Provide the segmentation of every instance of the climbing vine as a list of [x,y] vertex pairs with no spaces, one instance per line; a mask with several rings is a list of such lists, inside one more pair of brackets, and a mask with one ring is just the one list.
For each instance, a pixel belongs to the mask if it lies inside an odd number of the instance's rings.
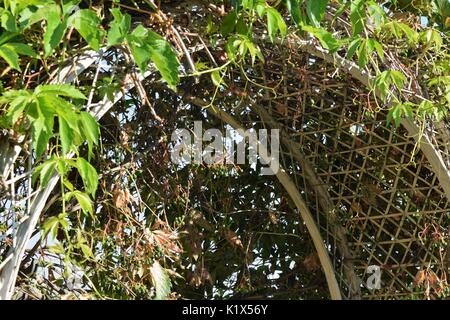
[[[160,100],[179,109],[181,102],[170,95],[176,94],[188,99],[191,85],[206,75],[213,89],[207,92],[212,99],[202,109],[214,107],[216,97],[228,95],[239,100],[236,113],[247,96],[245,90],[236,88],[237,78],[262,90],[274,91],[284,80],[269,85],[252,77],[252,73],[272,58],[265,54],[264,46],[285,46],[295,52],[299,46],[309,45],[333,58],[335,62],[342,58],[367,79],[368,90],[376,105],[367,105],[366,116],[373,117],[375,113],[386,113],[386,123],[398,128],[405,119],[418,124],[422,134],[431,127],[448,119],[450,100],[450,63],[448,41],[450,22],[450,3],[446,0],[415,1],[311,0],[248,0],[187,2],[186,12],[176,4],[172,6],[163,1],[2,0],[0,8],[0,94],[0,127],[4,136],[20,145],[29,158],[18,166],[31,176],[26,194],[29,199],[37,192],[49,188],[52,179],[58,179],[57,208],[53,215],[44,215],[39,225],[42,242],[48,242],[50,251],[64,260],[62,269],[67,279],[73,266],[89,268],[89,286],[98,297],[114,297],[165,298],[171,296],[171,288],[182,278],[197,288],[209,283],[208,296],[213,296],[213,278],[198,259],[204,238],[199,230],[225,238],[242,261],[252,260],[232,228],[234,221],[227,216],[216,231],[195,205],[196,201],[204,201],[198,188],[198,200],[189,200],[193,173],[202,176],[209,182],[221,178],[236,179],[237,183],[246,185],[238,167],[231,175],[226,168],[214,167],[208,174],[203,167],[192,167],[177,183],[173,167],[163,172],[169,152],[161,146],[169,139],[165,131],[155,149],[154,165],[164,178],[159,183],[151,171],[147,178],[160,185],[154,187],[140,180],[139,160],[133,152],[146,142],[132,143],[134,130],[122,125],[138,108],[148,108],[156,130],[164,131],[177,124],[170,112],[157,110],[154,106]],[[99,107],[119,101],[122,97],[124,110],[133,105],[132,111],[115,118],[121,130],[115,137],[107,123],[100,125]],[[58,75],[67,67],[79,68],[72,58],[88,51],[97,54],[98,69],[86,67],[89,74],[86,81],[77,71],[62,81]],[[195,56],[196,49],[181,39],[183,32],[187,34],[191,16],[202,15],[202,25],[195,25],[195,32],[208,52],[207,58]],[[153,81],[164,88],[164,96],[151,96],[140,82],[151,72]],[[290,216],[280,223],[270,210],[268,217],[281,234],[289,228]],[[13,201],[5,211],[30,212],[30,200],[18,205]],[[251,292],[251,286],[245,280],[249,271],[243,268],[238,291]],[[132,215],[130,205],[147,214],[147,225]],[[226,197],[212,186],[207,203]],[[158,211],[172,210],[181,215],[174,219],[163,219]],[[317,270],[313,255],[308,253],[307,269]],[[139,107],[135,97],[125,94],[132,86],[139,94]],[[108,272],[117,266],[121,267],[113,272],[123,285],[117,284]],[[11,245],[5,245],[0,252],[0,264]],[[222,276],[218,296],[227,294]],[[180,233],[197,233],[188,240],[181,240]],[[121,257],[119,252],[132,249],[133,257]],[[196,265],[192,273],[180,275],[189,265]],[[220,209],[225,210],[232,208],[232,203],[220,203]],[[126,218],[109,213],[113,206]],[[166,201],[160,199],[159,193],[166,193],[172,197]],[[97,79],[101,68],[111,74]],[[182,28],[175,28],[180,19],[188,20]],[[270,245],[261,240],[261,253]],[[186,294],[200,294],[198,290],[193,293],[180,284]],[[134,235],[141,226],[144,231],[134,239]],[[131,275],[123,274],[129,266]],[[184,245],[188,254],[182,257]],[[315,294],[322,296],[324,292],[317,290]],[[107,218],[100,213],[108,210]],[[60,278],[57,285],[65,286]],[[280,113],[287,111],[280,106]]]

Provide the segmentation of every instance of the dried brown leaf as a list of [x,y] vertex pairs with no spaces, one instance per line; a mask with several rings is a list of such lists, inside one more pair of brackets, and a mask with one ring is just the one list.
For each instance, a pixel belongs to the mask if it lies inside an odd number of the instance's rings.
[[414,281],[414,285],[417,287],[421,285],[424,281],[426,277],[426,271],[424,270],[419,270],[415,277]]
[[128,189],[127,188],[123,189],[122,189],[118,186],[116,186],[113,191],[113,200],[115,207],[119,209],[123,209],[126,208],[131,201],[131,195]]
[[310,254],[304,259],[303,263],[305,267],[308,271],[312,271],[319,270],[321,267],[320,259],[319,258],[317,254],[317,253],[314,252]]
[[224,233],[226,240],[233,246],[238,248],[243,249],[243,246],[241,241],[238,237],[236,233],[230,230],[225,230]]

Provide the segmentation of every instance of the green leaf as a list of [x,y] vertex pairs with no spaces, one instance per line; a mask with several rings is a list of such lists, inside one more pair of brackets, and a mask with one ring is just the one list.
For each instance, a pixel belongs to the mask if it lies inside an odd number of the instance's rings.
[[377,53],[381,60],[382,59],[384,58],[384,51],[382,45],[377,41],[373,39],[369,39],[369,40],[371,44],[375,49]]
[[354,37],[361,33],[364,29],[364,17],[365,19],[364,10],[364,5],[366,0],[353,0],[355,1],[351,1],[350,10],[350,18],[352,26],[352,36]]
[[368,1],[367,4],[367,11],[369,16],[377,29],[384,25],[386,21],[386,14],[383,9],[380,5],[373,1]]
[[412,106],[413,108],[414,104],[407,102],[405,103],[400,103],[392,107],[388,113],[387,118],[386,120],[388,125],[392,120],[393,120],[396,127],[400,127],[401,120],[403,117],[410,118],[414,117],[413,116],[413,111]]
[[264,1],[262,2],[264,3],[258,4],[257,3],[256,10],[256,11],[259,17],[262,18],[266,10],[266,7]]
[[116,45],[122,43],[127,35],[131,26],[131,16],[128,14],[122,14],[120,10],[116,8],[110,10],[114,18],[114,19],[110,24],[110,28],[108,32],[107,38],[108,46]]
[[[65,0],[61,2],[62,11],[65,16],[66,16],[74,12],[79,9],[79,5],[81,1],[82,0]],[[29,0],[32,1],[48,1],[46,0]]]
[[234,7],[236,3],[238,6],[242,6],[243,9],[246,10],[250,11],[254,9],[255,1],[253,0],[232,0],[233,5]]
[[179,63],[176,55],[167,41],[163,37],[152,31],[146,29],[140,25],[127,37],[127,41],[134,59],[139,68],[142,73],[146,70],[149,60],[152,60],[156,68],[160,73],[162,77],[172,89],[174,89],[179,80],[179,72],[178,74]]
[[391,83],[391,80],[389,76],[389,71],[385,71],[376,76],[373,82],[375,88],[379,90],[382,97],[383,99],[386,95],[388,90]]
[[449,0],[433,0],[432,3],[432,8],[433,12],[439,15],[444,18],[446,18],[450,16],[450,3],[447,1]]
[[231,11],[230,13],[225,16],[222,22],[220,27],[220,31],[223,36],[225,36],[232,32],[234,30],[237,19],[237,15],[236,11]]
[[55,239],[56,237],[59,224],[59,218],[56,216],[52,216],[45,221],[42,226],[43,232],[46,236],[47,235],[50,233],[52,234],[52,238]]
[[63,96],[78,99],[87,99],[85,95],[80,91],[73,86],[68,84],[51,84],[49,85],[40,85],[35,89],[35,93],[36,95],[45,94],[50,94],[59,96]]
[[4,45],[3,45],[1,46],[0,47],[0,57],[1,57],[8,63],[10,67],[18,71],[21,71],[19,64],[18,58],[18,54],[13,50]]
[[254,65],[257,56],[262,62],[264,62],[264,58],[259,48],[248,38],[246,38],[245,42],[244,42],[251,56],[252,61],[252,65]]
[[395,70],[386,70],[381,73],[374,78],[373,85],[375,89],[379,90],[380,95],[384,99],[393,83],[397,89],[401,91],[403,87],[403,83],[406,81],[406,77],[404,76],[402,72]]
[[245,5],[254,1],[250,0],[231,0],[230,2],[236,12],[239,12],[241,8],[241,4],[245,9]]
[[89,9],[82,9],[75,12],[69,19],[70,23],[80,34],[88,43],[94,50],[99,50],[103,35],[103,31],[100,25],[100,20],[94,11]]
[[148,29],[143,26],[144,25],[139,24],[132,32],[131,35],[136,37],[137,38],[141,40],[145,40],[145,39],[148,35]]
[[426,50],[434,44],[434,49],[438,51],[442,48],[443,40],[441,36],[437,30],[433,29],[429,29],[424,31],[420,34],[419,38],[426,46]]
[[2,28],[10,32],[18,32],[15,18],[9,11],[4,11],[1,17],[1,24]]
[[0,56],[14,69],[20,71],[19,60],[18,55],[27,55],[32,57],[36,57],[36,53],[32,49],[30,46],[22,43],[6,43],[0,46]]
[[59,225],[64,229],[62,230],[67,230],[69,226],[67,218],[67,213],[60,213],[58,216],[58,221]]
[[332,22],[333,25],[334,23],[338,17],[339,17],[350,7],[351,3],[351,1],[349,1],[343,2],[342,0],[338,0],[338,6],[333,15]]
[[49,159],[37,167],[33,173],[33,181],[35,180],[38,175],[39,175],[40,179],[40,188],[46,188],[50,179],[56,171],[56,163],[55,159]]
[[93,203],[92,201],[86,193],[76,190],[71,193],[77,200],[82,210],[85,214],[89,214],[94,219]]
[[393,20],[383,25],[382,27],[386,32],[387,30],[388,36],[394,35],[393,36],[398,39],[402,39],[403,35],[405,35],[407,40],[409,44],[412,44],[417,43],[419,37],[418,36],[417,32],[410,28],[409,26],[404,23]]
[[33,12],[28,10],[25,16],[23,16],[23,11],[22,13],[22,17],[20,20],[22,25],[24,29],[28,28],[39,21],[46,20],[49,15],[54,12],[60,12],[60,7],[56,5],[45,5]]
[[206,28],[206,34],[212,35],[210,34],[215,34],[218,29],[218,27],[214,21],[213,20],[211,15],[208,15],[208,18]]
[[245,21],[244,17],[242,15],[237,22],[236,25],[236,33],[241,35],[245,35],[245,36],[249,34],[250,30]]
[[399,23],[399,26],[405,35],[409,43],[412,44],[416,43],[418,40],[418,36],[417,32],[404,23]]
[[319,39],[320,42],[323,47],[331,52],[334,52],[340,48],[341,44],[341,42],[337,39],[329,32],[321,28],[317,28],[310,26],[303,26],[302,29],[312,34]]
[[88,245],[84,244],[80,244],[79,246],[83,253],[85,257],[92,257],[90,258],[94,257],[93,253],[91,249]]
[[165,269],[156,260],[150,268],[150,272],[152,280],[153,286],[154,284],[156,294],[154,299],[159,300],[166,299],[169,294],[170,294],[171,290],[171,284],[170,279]]
[[0,34],[0,45],[2,45],[6,43],[18,35],[16,33],[11,32],[5,31]]
[[95,144],[97,144],[99,139],[99,134],[100,132],[98,123],[94,117],[90,114],[87,112],[81,112],[80,115],[84,131],[83,131],[87,139],[91,141]]
[[52,134],[53,128],[54,115],[54,111],[51,106],[44,104],[34,103],[31,105],[35,107],[36,112],[29,112],[28,115],[31,120],[32,129],[32,139],[33,147],[36,153],[36,156],[39,157],[43,154],[47,147],[48,142]]
[[[49,251],[56,254],[64,254],[66,253],[66,249],[64,247],[62,243],[59,242],[54,245],[50,246],[48,246]],[[46,234],[45,230],[44,233],[45,234]]]
[[[71,163],[73,160],[68,159],[64,157],[65,158],[57,158],[56,161],[56,170],[60,176],[65,176],[69,170],[71,166]],[[71,182],[67,181],[67,180],[68,179],[63,179],[66,180],[62,182],[69,182],[67,183],[63,183],[66,185]]]
[[148,66],[150,59],[149,49],[144,44],[143,40],[131,34],[132,35],[127,36],[127,41],[130,48],[131,53],[136,64],[141,72],[141,74],[145,72]]
[[148,44],[150,51],[150,57],[156,68],[160,73],[162,77],[168,84],[172,89],[178,84],[179,80],[179,63],[176,55],[169,43],[163,38],[155,32],[149,31]]
[[202,71],[210,69],[210,66],[206,63],[202,61],[196,61],[194,65],[195,65],[195,69],[198,71]]
[[72,191],[70,192],[74,191],[74,187],[72,183],[66,179],[63,179],[64,187],[65,185],[68,190],[69,188],[69,191]]
[[360,38],[356,38],[358,39],[354,39],[350,44],[346,55],[346,59],[351,59],[354,55],[360,44],[361,40]]
[[[61,41],[64,35],[67,28],[66,22],[61,21],[59,10],[57,11],[53,11],[49,12],[46,18],[47,23],[46,30],[43,37],[44,45],[45,57],[47,57],[52,53],[53,49],[57,47]],[[59,6],[54,6],[57,7]]]
[[223,82],[222,76],[221,76],[219,71],[218,70],[214,70],[216,71],[211,72],[211,78],[213,83],[216,87],[220,86]]
[[98,92],[100,96],[106,96],[110,101],[114,101],[115,93],[119,92],[121,87],[120,86],[119,82],[113,81],[113,77],[104,77],[99,81],[98,86]]
[[37,55],[32,48],[32,47],[26,44],[22,43],[9,43],[2,45],[9,48],[12,50],[13,50],[20,55],[24,55],[36,58],[38,56]]
[[302,25],[304,22],[302,18],[303,18],[301,13],[300,8],[299,0],[286,0],[286,5],[289,12],[292,18],[292,19],[297,26]]
[[318,27],[323,19],[325,13],[326,7],[329,1],[327,0],[307,0],[306,12],[313,26]]
[[267,19],[267,24],[268,34],[271,41],[273,42],[278,31],[279,31],[283,39],[286,35],[287,31],[287,27],[280,13],[275,9],[271,7],[267,7],[265,13],[266,11]]
[[[359,40],[358,55],[358,62],[360,67],[363,68],[365,67],[370,57],[375,50],[381,59],[383,59],[384,55],[384,51],[381,45],[378,41],[375,40],[370,38],[370,39]],[[353,42],[351,44],[355,45]],[[352,50],[354,49],[353,47]]]
[[442,116],[440,112],[440,107],[427,100],[423,100],[419,105],[417,109],[417,115],[423,119],[425,120],[425,116],[435,116],[437,121],[440,121]]
[[82,132],[88,143],[88,148],[89,160],[93,155],[93,146],[98,144],[99,136],[99,132],[100,132],[98,123],[97,122],[94,117],[87,112],[81,112],[80,115],[81,126],[80,131]]
[[66,155],[69,151],[72,145],[73,139],[73,133],[71,129],[63,117],[58,117],[59,123],[59,135],[61,143],[62,149],[63,154]]
[[402,72],[395,70],[390,70],[390,76],[394,84],[400,92],[402,90],[403,86],[403,84],[406,80],[406,78]]
[[[9,102],[10,106],[7,113],[7,116],[10,121],[10,125],[14,125],[24,110],[27,106],[30,100],[30,98],[29,93],[25,90],[18,90],[18,92],[20,92],[24,93],[23,95],[19,95]],[[7,92],[1,97],[4,98]],[[14,90],[9,91],[10,92]],[[0,99],[3,100],[5,99]],[[0,102],[1,103],[4,101]]]
[[37,121],[33,123],[32,137],[33,147],[35,151],[37,157],[40,157],[45,151],[47,147],[48,142],[51,136],[51,132],[49,132],[42,126],[40,121]]
[[70,128],[74,131],[74,143],[76,140],[76,136],[80,135],[79,124],[78,126],[79,117],[74,110],[74,105],[59,97],[55,95],[47,94],[43,94],[38,96],[38,100],[41,105],[46,104],[44,105],[51,106],[58,116],[63,118],[67,123]]
[[90,193],[94,198],[98,185],[98,175],[94,167],[88,162],[84,159],[80,157],[78,157],[76,161],[77,168],[83,181],[83,183],[87,192]]
[[363,68],[366,66],[368,59],[367,43],[364,39],[360,44],[358,50],[358,63],[361,68]]
[[0,104],[12,103],[16,99],[25,97],[27,98],[31,98],[32,96],[31,92],[28,90],[17,90],[11,89],[13,90],[8,90],[4,92],[3,93],[0,97]]

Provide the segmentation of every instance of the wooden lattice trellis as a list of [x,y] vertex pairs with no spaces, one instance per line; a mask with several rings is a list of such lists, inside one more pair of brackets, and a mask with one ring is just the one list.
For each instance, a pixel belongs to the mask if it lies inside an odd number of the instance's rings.
[[[250,104],[251,112],[235,112],[235,118],[247,123],[261,123],[264,127],[281,129],[283,146],[281,164],[297,187],[321,230],[324,241],[331,257],[342,295],[348,298],[400,298],[414,294],[418,297],[428,296],[428,292],[414,290],[414,280],[419,270],[430,268],[445,281],[448,271],[448,264],[445,251],[430,239],[430,228],[448,238],[449,199],[444,186],[448,184],[448,174],[437,174],[447,162],[448,148],[441,131],[426,129],[423,135],[435,143],[413,155],[416,141],[404,127],[396,128],[386,123],[386,111],[373,112],[377,103],[373,94],[349,73],[337,69],[335,64],[324,61],[320,55],[314,55],[315,50],[298,51],[294,49],[286,59],[274,59],[259,74],[255,70],[254,79],[264,79],[265,84],[281,83],[275,95],[268,99],[257,86]],[[382,271],[382,284],[380,290],[369,290],[365,287],[366,271],[369,265],[380,266]],[[290,67],[280,61],[290,61]],[[279,47],[274,56],[280,57]],[[447,131],[447,124],[440,124]],[[232,107],[226,112],[233,113]],[[436,158],[441,160],[431,164]],[[417,125],[409,123],[408,127]]]

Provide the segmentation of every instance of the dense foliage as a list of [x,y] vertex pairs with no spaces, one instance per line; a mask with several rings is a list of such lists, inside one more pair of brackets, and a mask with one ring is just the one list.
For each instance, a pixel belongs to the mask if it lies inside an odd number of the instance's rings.
[[[218,102],[239,108],[247,96],[245,82],[257,86],[249,77],[268,62],[264,47],[290,46],[307,41],[319,45],[325,52],[347,58],[372,77],[367,87],[376,104],[367,107],[367,117],[379,112],[387,112],[387,122],[397,127],[406,117],[425,127],[432,121],[447,119],[450,101],[449,52],[450,4],[447,0],[393,1],[338,0],[128,1],[3,0],[0,9],[1,22],[0,47],[0,139],[21,146],[22,152],[1,182],[0,245],[0,264],[15,243],[14,230],[18,221],[30,214],[30,200],[34,193],[47,188],[53,176],[58,176],[58,183],[41,214],[32,243],[21,265],[14,297],[37,298],[237,298],[327,298],[329,294],[314,247],[301,220],[275,178],[259,176],[257,168],[231,165],[190,165],[180,168],[170,162],[170,139],[173,129],[192,126],[192,120],[203,120],[204,126],[223,127],[222,123],[204,110]],[[100,61],[70,81],[61,81],[58,76],[65,66],[76,65],[73,59],[89,49],[100,53]],[[117,104],[100,119],[95,108],[115,99]],[[194,46],[182,40],[189,32],[202,40]],[[196,55],[196,45],[209,47],[209,55]],[[31,176],[15,186],[8,179]],[[195,97],[203,98],[204,106],[191,102]],[[133,90],[126,92],[130,73]]]

